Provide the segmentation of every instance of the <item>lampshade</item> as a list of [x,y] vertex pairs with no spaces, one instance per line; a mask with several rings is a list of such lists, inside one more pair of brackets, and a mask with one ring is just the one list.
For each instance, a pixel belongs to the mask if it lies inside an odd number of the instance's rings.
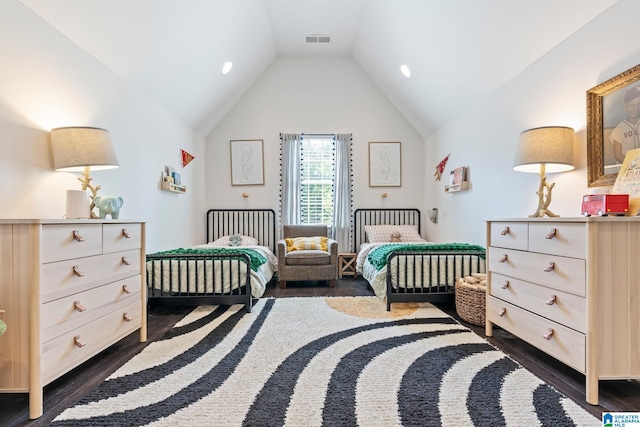
[[92,170],[105,170],[119,167],[119,165],[108,131],[104,129],[89,127],[59,127],[51,130],[51,136],[54,164],[55,171],[84,171],[85,167],[91,167]]
[[565,172],[574,169],[573,158],[574,131],[571,127],[554,126],[552,127],[543,127],[535,128],[524,131],[520,134],[519,143],[516,152],[513,169],[517,171],[524,172],[539,173],[541,165],[545,165],[547,173]]

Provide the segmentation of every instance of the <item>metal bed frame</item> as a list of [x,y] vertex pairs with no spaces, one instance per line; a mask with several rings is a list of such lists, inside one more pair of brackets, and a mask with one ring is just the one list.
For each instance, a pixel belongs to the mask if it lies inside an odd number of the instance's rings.
[[[387,258],[386,265],[386,299],[387,311],[391,309],[391,304],[395,302],[450,302],[454,300],[455,284],[456,278],[469,275],[473,272],[482,272],[487,268],[481,264],[485,256],[485,251],[463,251],[399,250],[390,253]],[[416,225],[420,234],[420,210],[413,208],[394,208],[388,209],[367,208],[355,210],[354,215],[354,250],[357,254],[361,244],[367,241],[364,226],[369,225]],[[425,274],[424,268],[417,269],[408,267],[416,264],[429,266],[428,270],[430,274]],[[433,283],[434,276],[439,278],[444,274],[444,282]],[[405,287],[394,287],[393,283],[406,283]],[[449,276],[450,265],[452,270]]]
[[[174,255],[170,254],[146,254],[149,303],[168,305],[183,305],[192,306],[206,304],[227,305],[244,304],[248,313],[252,310],[253,300],[251,293],[251,276],[250,259],[248,255],[239,252],[235,253],[213,255],[191,254]],[[269,247],[275,254],[276,238],[275,211],[271,209],[209,209],[206,214],[206,242],[210,243],[223,236],[239,234],[256,238],[259,245]],[[217,272],[224,278],[225,270],[231,278],[232,271],[236,271],[236,278],[242,285],[227,292],[217,293],[198,292],[194,283],[177,283],[178,291],[166,292],[164,285],[173,290],[176,284],[171,282],[176,272],[179,278],[185,273],[188,278],[193,273],[197,278],[199,272],[207,279],[213,280]],[[149,273],[157,268],[161,268],[160,283],[155,280],[155,276]],[[246,274],[241,278],[240,263],[246,263]],[[212,274],[208,275],[204,265],[210,261]],[[170,283],[164,283],[166,272]],[[170,261],[185,261],[176,263]]]

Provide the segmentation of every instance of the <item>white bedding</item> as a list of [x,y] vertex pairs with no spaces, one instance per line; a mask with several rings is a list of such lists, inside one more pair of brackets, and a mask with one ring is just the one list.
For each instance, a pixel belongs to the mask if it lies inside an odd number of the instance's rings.
[[[386,294],[386,283],[387,265],[383,266],[380,270],[376,270],[375,266],[367,260],[368,254],[376,248],[389,243],[370,243],[366,242],[361,244],[356,261],[356,270],[368,281],[377,297],[384,297]],[[449,260],[445,268],[445,257],[440,257],[440,269],[432,269],[428,262],[422,263],[422,258],[419,257],[415,259],[415,265],[408,265],[408,278],[413,277],[413,271],[416,270],[418,275],[422,274],[426,277],[430,275],[432,282],[441,285],[453,285],[453,283],[446,283],[445,269],[448,270],[448,277],[452,277],[454,273],[454,265],[460,266],[459,257],[452,263],[453,256],[448,256]],[[393,283],[394,288],[403,287],[412,287],[411,283],[406,284],[402,276],[400,283]],[[402,245],[422,245],[430,242],[424,241],[422,242],[403,242]],[[473,272],[485,272],[485,260],[481,258],[480,271],[475,271],[475,267]],[[400,258],[400,266],[401,272],[405,270],[404,262],[406,258]],[[392,265],[392,276],[395,277],[397,266],[394,262]]]
[[[236,289],[246,281],[246,273],[247,265],[243,262],[223,260],[209,261],[194,261],[164,260],[164,269],[159,268],[160,262],[156,261],[154,269],[151,261],[147,262],[148,284],[167,293],[172,292],[179,293],[194,292],[194,287],[198,294],[211,293],[230,293],[232,289]],[[268,247],[255,245],[228,247],[224,248],[234,249],[238,248],[255,250],[266,257],[267,261],[255,271],[250,271],[251,293],[254,298],[259,298],[264,294],[266,286],[277,270],[277,258]],[[218,248],[223,246],[208,244],[194,246],[193,248]],[[215,271],[215,277],[212,281],[213,271]],[[220,266],[224,262],[224,269]],[[202,267],[206,264],[206,269]],[[225,273],[223,278],[222,271]]]

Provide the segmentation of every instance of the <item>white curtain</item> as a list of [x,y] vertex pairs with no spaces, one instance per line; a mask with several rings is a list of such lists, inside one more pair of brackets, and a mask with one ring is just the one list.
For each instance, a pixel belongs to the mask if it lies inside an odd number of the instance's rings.
[[297,224],[301,223],[300,189],[301,191],[301,134],[287,133],[281,135],[281,165],[280,212],[280,225]]
[[352,252],[352,246],[351,224],[352,214],[352,176],[351,169],[351,134],[334,134],[335,148],[335,167],[334,190],[333,228],[332,232],[333,238],[339,242],[339,252]]

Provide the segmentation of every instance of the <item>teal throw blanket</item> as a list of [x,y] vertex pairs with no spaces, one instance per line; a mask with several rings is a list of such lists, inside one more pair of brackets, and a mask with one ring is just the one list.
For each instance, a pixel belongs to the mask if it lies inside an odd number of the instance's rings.
[[375,267],[377,271],[385,266],[388,255],[394,251],[426,251],[424,250],[443,252],[444,255],[448,252],[457,252],[455,253],[482,251],[483,253],[482,258],[484,258],[485,247],[463,243],[436,243],[414,244],[399,243],[397,244],[385,244],[370,251],[367,258]]
[[256,272],[260,266],[267,262],[267,258],[257,251],[251,249],[235,248],[221,248],[181,248],[155,253],[158,255],[183,255],[187,254],[208,255],[222,255],[242,253],[248,255],[251,261],[251,269]]

